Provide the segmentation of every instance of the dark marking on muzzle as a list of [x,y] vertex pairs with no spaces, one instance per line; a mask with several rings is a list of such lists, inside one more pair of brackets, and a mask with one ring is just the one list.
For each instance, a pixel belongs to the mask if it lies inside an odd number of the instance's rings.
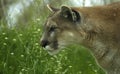
[[45,48],[48,44],[49,46],[49,41],[47,40],[41,40],[40,45]]

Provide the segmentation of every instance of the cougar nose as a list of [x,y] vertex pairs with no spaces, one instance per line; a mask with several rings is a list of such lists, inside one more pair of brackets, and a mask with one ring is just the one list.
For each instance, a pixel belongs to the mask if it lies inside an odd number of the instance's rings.
[[41,40],[40,45],[45,48],[49,43],[49,41],[47,40]]

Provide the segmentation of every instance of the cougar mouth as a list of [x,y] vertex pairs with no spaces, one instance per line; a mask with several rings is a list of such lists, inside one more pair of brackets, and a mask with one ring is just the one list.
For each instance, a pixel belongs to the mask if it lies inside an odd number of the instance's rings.
[[54,55],[60,52],[61,48],[62,49],[64,44],[62,43],[64,42],[59,41],[59,43],[56,39],[56,41],[49,42],[45,40],[41,40],[41,45],[45,51],[46,50],[50,55]]

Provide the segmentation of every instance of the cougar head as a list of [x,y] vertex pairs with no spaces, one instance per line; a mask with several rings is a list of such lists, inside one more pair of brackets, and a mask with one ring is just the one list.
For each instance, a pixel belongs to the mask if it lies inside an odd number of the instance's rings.
[[48,53],[52,55],[57,53],[63,48],[68,45],[75,43],[79,43],[83,38],[82,33],[80,33],[79,29],[81,28],[78,28],[82,22],[81,14],[77,11],[69,7],[65,6],[63,6],[59,9],[54,8],[48,5],[49,10],[53,13],[47,18],[47,19],[44,25],[44,28],[43,35],[42,35],[40,43],[42,47],[46,48],[44,49],[48,51]]

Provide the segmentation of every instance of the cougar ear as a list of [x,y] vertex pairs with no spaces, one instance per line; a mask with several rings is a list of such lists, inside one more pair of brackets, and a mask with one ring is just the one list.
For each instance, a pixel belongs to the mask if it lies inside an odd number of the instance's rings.
[[78,11],[74,11],[76,10],[69,8],[71,7],[66,6],[62,6],[61,9],[61,15],[66,18],[70,19],[75,22],[81,21],[80,20],[80,15]]
[[47,3],[47,7],[51,12],[55,12],[59,10],[60,9],[55,8],[48,4]]

